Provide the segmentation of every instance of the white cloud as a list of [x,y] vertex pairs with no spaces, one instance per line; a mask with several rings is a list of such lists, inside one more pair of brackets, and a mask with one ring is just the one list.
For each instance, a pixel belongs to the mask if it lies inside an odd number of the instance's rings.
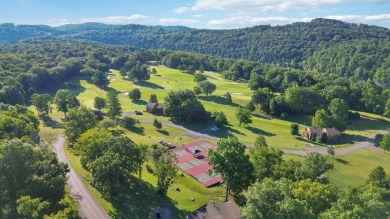
[[202,14],[194,14],[196,15],[192,15],[192,17],[197,18],[204,18],[208,17]]
[[144,24],[151,24],[154,20],[153,18],[148,16],[138,14],[134,14],[130,16],[112,16],[97,18],[83,18],[82,17],[81,22],[97,22],[109,24],[127,24],[131,23]]
[[175,9],[174,8],[174,12],[178,14],[184,14],[190,9],[187,7],[180,7]]
[[63,26],[61,25],[71,24],[72,22],[67,19],[63,18],[54,18],[49,20],[49,24],[48,25],[56,27],[57,26]]
[[179,25],[190,26],[199,23],[199,20],[192,19],[188,19],[170,18],[162,18],[158,20],[161,25]]
[[222,0],[197,0],[195,4],[190,8],[194,11],[203,10],[224,10],[236,12],[255,13],[264,13],[272,11],[283,11],[305,9],[318,8],[322,6],[330,5],[334,5],[343,3],[354,2],[367,2],[371,3],[382,2],[386,2],[386,0],[287,0],[289,1],[283,0]]

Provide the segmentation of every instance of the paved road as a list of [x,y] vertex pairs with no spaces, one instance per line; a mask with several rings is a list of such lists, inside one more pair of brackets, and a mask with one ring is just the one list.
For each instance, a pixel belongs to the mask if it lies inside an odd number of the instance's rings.
[[79,207],[79,213],[82,218],[87,219],[109,219],[108,215],[95,199],[88,189],[84,184],[78,175],[74,170],[66,156],[64,149],[65,137],[63,136],[58,136],[53,142],[53,149],[57,155],[59,161],[68,164],[70,171],[68,175],[67,185],[70,192],[74,199],[77,203]]
[[[374,145],[374,139],[376,134],[384,134],[388,131],[380,131],[370,136],[364,141],[358,142],[354,145],[346,148],[339,149],[335,149],[335,155],[341,155],[353,152],[361,149],[365,149],[378,152],[382,150]],[[218,141],[220,138],[206,134],[190,130],[182,126],[178,125],[168,122],[162,122],[163,125],[185,131],[184,135],[194,138],[207,138],[213,140]],[[281,149],[286,154],[305,156],[309,153],[317,152],[324,155],[328,155],[327,148],[318,146],[311,147],[306,147],[306,150],[295,150]],[[148,124],[152,124],[154,120],[140,120],[139,119],[140,123]],[[253,145],[246,145],[249,147],[253,147]]]
[[[385,134],[388,132],[383,130],[371,135],[363,141],[357,142],[355,145],[348,147],[340,149],[335,149],[335,155],[341,155],[353,152],[358,150],[363,149],[369,150],[377,152],[381,152],[382,150],[374,145],[374,141],[376,133],[377,134]],[[318,146],[315,146],[311,147],[306,147],[306,151],[300,150],[282,150],[284,153],[289,154],[305,156],[309,153],[316,152],[325,155],[327,155],[327,148]]]

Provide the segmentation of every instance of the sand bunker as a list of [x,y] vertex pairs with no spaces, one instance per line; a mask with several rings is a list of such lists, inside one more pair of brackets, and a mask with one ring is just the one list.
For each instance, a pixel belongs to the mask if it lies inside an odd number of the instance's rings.
[[236,95],[241,95],[243,93],[238,93],[240,92],[236,93],[232,93]]

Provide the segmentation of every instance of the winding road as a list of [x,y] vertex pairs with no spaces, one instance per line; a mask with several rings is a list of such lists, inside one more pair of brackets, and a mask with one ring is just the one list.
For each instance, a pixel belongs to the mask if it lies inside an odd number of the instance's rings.
[[104,210],[99,204],[82,181],[78,174],[76,173],[68,159],[65,153],[64,147],[65,141],[65,137],[61,135],[53,141],[52,146],[54,151],[57,155],[59,161],[68,164],[70,171],[68,174],[67,186],[71,194],[79,207],[79,213],[82,218],[87,219],[108,219],[110,218]]

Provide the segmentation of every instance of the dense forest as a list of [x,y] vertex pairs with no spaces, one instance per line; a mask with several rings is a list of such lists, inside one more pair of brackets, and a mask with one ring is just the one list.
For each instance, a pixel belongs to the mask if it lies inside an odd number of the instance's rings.
[[[79,40],[47,37],[38,39],[31,39],[16,43],[0,45],[0,100],[7,104],[22,104],[27,102],[32,94],[46,88],[54,86],[72,77],[79,76],[88,77],[93,83],[103,86],[107,83],[106,75],[110,69],[120,70],[123,76],[140,77],[136,80],[142,80],[142,73],[148,78],[145,64],[149,61],[160,61],[168,67],[179,69],[184,72],[193,73],[195,69],[202,71],[207,70],[219,72],[227,80],[242,80],[248,82],[248,86],[254,91],[253,103],[261,108],[264,112],[279,116],[283,113],[305,113],[314,114],[315,110],[323,107],[330,103],[336,97],[344,100],[351,109],[359,110],[388,115],[390,108],[390,93],[388,89],[375,82],[379,74],[368,76],[365,80],[355,75],[348,78],[340,77],[336,74],[324,74],[316,70],[302,70],[270,64],[264,64],[243,59],[232,59],[186,52],[175,52],[162,49],[152,50],[145,50],[124,46],[111,46]],[[388,80],[388,67],[377,71],[382,74],[384,82]],[[281,96],[269,95],[270,92],[286,94]],[[296,99],[289,99],[291,93]],[[268,93],[265,97],[260,93]]]
[[313,70],[325,73],[332,73],[345,77],[353,76],[366,79],[379,73],[377,77],[379,83],[387,83],[389,78],[381,75],[388,72],[390,48],[389,42],[390,36],[390,29],[360,24],[351,24],[335,20],[323,19],[315,19],[307,23],[300,22],[288,25],[274,27],[267,25],[248,28],[229,30],[213,30],[191,29],[178,26],[169,27],[132,25],[108,25],[96,23],[90,23],[74,25],[66,25],[58,27],[21,25],[5,24],[0,25],[0,41],[6,42],[19,40],[32,37],[51,36],[62,36],[88,40],[115,45],[127,45],[147,49],[164,48],[170,50],[188,51],[206,54],[218,55],[224,57],[245,59],[282,66],[308,70]]

